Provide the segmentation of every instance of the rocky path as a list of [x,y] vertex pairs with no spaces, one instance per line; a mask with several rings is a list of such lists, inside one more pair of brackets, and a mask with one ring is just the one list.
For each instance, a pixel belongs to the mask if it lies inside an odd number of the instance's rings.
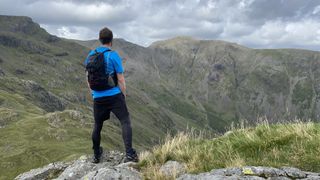
[[[102,162],[98,164],[94,164],[90,162],[91,157],[87,156],[83,156],[73,162],[67,163],[57,162],[59,163],[52,163],[44,167],[32,170],[16,177],[15,179],[22,180],[37,180],[42,179],[73,180],[77,179],[88,180],[121,180],[138,180],[143,178],[141,173],[135,168],[135,163],[123,163],[124,154],[116,151],[107,152],[103,157]],[[210,172],[195,174],[186,174],[185,171],[184,165],[175,161],[169,161],[160,168],[160,172],[168,177],[176,176],[178,180],[197,180],[199,179],[208,180],[261,180],[265,179],[272,180],[289,180],[293,179],[316,180],[320,180],[320,173],[306,172],[296,168],[290,167],[275,168],[269,167],[260,167],[248,166],[240,168],[236,168],[214,169]]]

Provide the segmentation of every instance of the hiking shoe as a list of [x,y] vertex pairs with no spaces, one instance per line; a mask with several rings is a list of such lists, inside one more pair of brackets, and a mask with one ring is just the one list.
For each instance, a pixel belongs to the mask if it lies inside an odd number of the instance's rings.
[[133,148],[131,152],[132,153],[126,153],[125,160],[124,158],[124,163],[129,162],[138,162],[139,160],[138,156],[135,150]]
[[94,154],[91,162],[94,163],[99,163],[100,161],[100,159],[103,153],[103,149],[101,146],[99,149],[99,153],[98,154]]

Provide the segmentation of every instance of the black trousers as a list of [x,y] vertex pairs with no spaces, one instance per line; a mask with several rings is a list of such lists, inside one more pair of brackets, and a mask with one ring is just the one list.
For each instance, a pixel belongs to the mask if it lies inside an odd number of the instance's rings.
[[101,131],[103,126],[103,122],[108,119],[110,118],[110,112],[114,113],[115,115],[120,121],[122,128],[122,136],[124,143],[126,151],[126,153],[128,153],[132,152],[132,132],[131,123],[124,95],[122,93],[112,96],[108,96],[94,99],[94,103],[93,107],[94,113],[94,125],[92,134],[92,138],[94,153],[97,154],[99,153],[99,149],[101,140]]

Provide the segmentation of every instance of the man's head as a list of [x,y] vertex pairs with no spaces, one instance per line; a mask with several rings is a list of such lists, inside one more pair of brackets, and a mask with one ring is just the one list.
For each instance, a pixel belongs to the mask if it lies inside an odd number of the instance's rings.
[[106,27],[102,29],[101,29],[99,33],[99,38],[100,42],[104,45],[111,45],[113,38],[113,34],[111,30]]

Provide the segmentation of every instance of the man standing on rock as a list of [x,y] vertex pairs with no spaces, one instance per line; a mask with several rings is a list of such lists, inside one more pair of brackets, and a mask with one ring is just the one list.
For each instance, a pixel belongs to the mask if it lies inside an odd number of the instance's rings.
[[136,152],[132,147],[132,131],[130,119],[125,99],[126,95],[126,86],[124,76],[124,69],[122,65],[122,60],[116,51],[111,50],[113,37],[113,34],[111,30],[107,28],[103,28],[99,34],[99,39],[102,45],[94,50],[90,51],[88,56],[85,61],[87,76],[88,87],[92,90],[92,94],[94,101],[93,109],[94,113],[94,126],[92,134],[92,138],[94,154],[92,162],[95,163],[99,163],[103,152],[101,145],[100,147],[101,133],[104,121],[110,118],[110,112],[114,113],[116,117],[120,120],[122,128],[122,136],[126,151],[126,155],[125,162],[131,161],[138,162],[138,157]]

